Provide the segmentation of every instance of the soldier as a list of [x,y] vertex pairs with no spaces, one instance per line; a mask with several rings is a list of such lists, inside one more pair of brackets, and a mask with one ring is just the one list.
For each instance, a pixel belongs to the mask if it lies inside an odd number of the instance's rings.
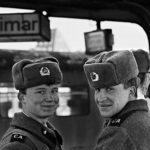
[[61,150],[62,140],[61,136],[55,128],[49,123],[49,118],[54,115],[55,111],[58,106],[59,99],[58,94],[58,88],[62,81],[62,73],[59,67],[59,64],[57,59],[53,57],[49,57],[47,58],[43,58],[35,60],[24,59],[16,63],[12,68],[12,74],[15,87],[19,91],[18,98],[22,105],[22,113],[16,113],[13,118],[9,128],[4,135],[0,143],[0,150]]
[[139,99],[143,98],[141,99],[143,99],[147,97],[148,97],[148,89],[150,82],[150,64],[149,53],[141,49],[136,50],[132,51],[136,60],[138,67],[139,71],[139,75],[138,76],[140,79],[140,83],[138,88],[137,97]]
[[90,59],[85,63],[84,68],[85,73],[88,81],[91,87],[95,88],[95,100],[98,107],[101,115],[105,120],[103,129],[99,136],[95,150],[143,150],[150,149],[150,116],[148,112],[148,108],[147,103],[143,98],[138,100],[136,96],[138,84],[139,84],[138,73],[139,73],[138,68],[136,61],[132,52],[127,50],[121,51],[114,51],[102,53],[97,55],[97,56]]

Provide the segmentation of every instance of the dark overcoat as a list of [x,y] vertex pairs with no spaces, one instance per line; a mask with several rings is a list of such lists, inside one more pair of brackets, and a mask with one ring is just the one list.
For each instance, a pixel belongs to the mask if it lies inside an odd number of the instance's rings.
[[97,143],[95,150],[150,150],[150,115],[148,109],[147,102],[144,100],[136,100],[128,103],[122,111],[116,115],[111,118],[111,120],[107,120],[105,123],[104,128],[100,134]]
[[4,135],[0,143],[0,150],[61,150],[62,139],[60,135],[57,130],[53,128],[51,124],[47,124],[48,127],[43,126],[42,124],[38,122],[33,119],[28,117],[22,113],[16,113],[11,123],[9,128]]

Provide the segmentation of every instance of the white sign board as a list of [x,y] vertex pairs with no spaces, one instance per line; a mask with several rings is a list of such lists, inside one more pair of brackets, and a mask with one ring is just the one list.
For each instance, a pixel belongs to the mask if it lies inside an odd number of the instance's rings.
[[18,13],[16,14],[0,14],[0,42],[4,42],[25,41],[49,41],[50,39],[50,27],[48,18],[41,14],[37,13],[22,13],[18,14]]
[[101,31],[86,32],[85,35],[85,41],[86,51],[90,53],[91,53],[99,51],[105,50],[106,47],[105,42],[105,35],[104,31],[100,30]]

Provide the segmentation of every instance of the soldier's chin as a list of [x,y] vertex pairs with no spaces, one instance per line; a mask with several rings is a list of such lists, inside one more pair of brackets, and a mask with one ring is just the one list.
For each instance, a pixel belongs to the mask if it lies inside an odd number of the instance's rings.
[[44,119],[54,116],[54,113],[56,112],[51,112],[50,114],[44,115],[39,116],[40,119]]

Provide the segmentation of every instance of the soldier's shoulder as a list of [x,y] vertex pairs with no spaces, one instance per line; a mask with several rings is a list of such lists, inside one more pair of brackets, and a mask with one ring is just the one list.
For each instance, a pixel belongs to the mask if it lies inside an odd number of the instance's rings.
[[0,146],[0,150],[32,150],[29,146],[24,143],[15,142],[13,143],[8,143],[4,145],[1,147]]
[[21,150],[19,149],[24,150],[36,150],[36,148],[33,142],[26,136],[22,134],[18,133],[12,133],[8,135],[5,135],[2,139],[0,143],[0,150]]

